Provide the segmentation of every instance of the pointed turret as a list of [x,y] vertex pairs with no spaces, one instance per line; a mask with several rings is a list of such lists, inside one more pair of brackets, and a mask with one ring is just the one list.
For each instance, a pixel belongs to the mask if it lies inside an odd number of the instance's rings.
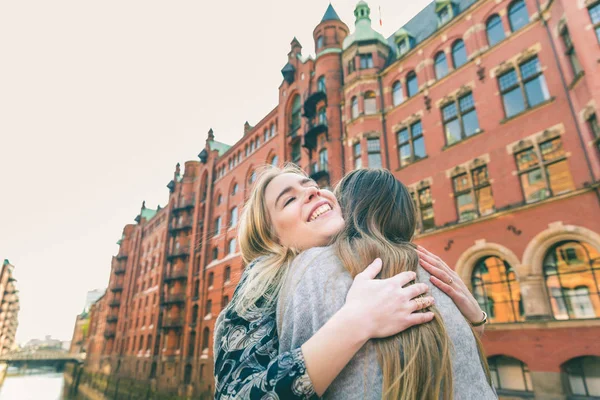
[[331,21],[333,20],[338,21],[342,21],[330,2],[329,5],[321,21],[321,23],[327,21]]
[[388,46],[387,40],[383,36],[383,35],[373,29],[371,25],[371,20],[370,16],[371,10],[369,6],[365,1],[362,0],[357,3],[354,13],[356,18],[355,23],[355,31],[344,40],[343,47],[344,50],[351,46],[352,44],[362,42],[369,42],[378,41]]

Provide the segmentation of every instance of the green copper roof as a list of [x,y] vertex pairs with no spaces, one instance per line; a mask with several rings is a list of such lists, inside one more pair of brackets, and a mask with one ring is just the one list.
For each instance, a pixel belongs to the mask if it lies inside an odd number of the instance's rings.
[[213,140],[209,142],[209,143],[211,150],[216,150],[218,151],[218,155],[220,156],[226,152],[232,146]]
[[331,20],[335,20],[339,21],[341,20],[337,13],[333,7],[330,3],[321,21],[322,22],[323,22]]
[[371,25],[370,13],[370,9],[367,3],[361,0],[357,5],[354,12],[356,18],[355,27],[355,31],[344,40],[343,45],[343,49],[346,49],[356,42],[373,41],[379,41],[387,46],[388,44],[383,35],[373,29]]
[[149,208],[143,208],[141,211],[141,217],[146,219],[148,221],[154,217],[156,215],[157,211],[158,210],[147,209]]

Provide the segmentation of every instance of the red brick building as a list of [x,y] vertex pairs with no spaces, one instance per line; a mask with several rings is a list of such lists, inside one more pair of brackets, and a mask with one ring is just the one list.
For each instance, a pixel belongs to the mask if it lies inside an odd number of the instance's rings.
[[419,234],[416,241],[444,258],[466,281],[491,318],[484,339],[495,384],[503,397],[561,399],[571,396],[600,396],[600,176],[600,130],[597,117],[600,105],[600,0],[435,0],[388,39],[371,28],[369,5],[361,1],[355,8],[355,28],[349,28],[330,6],[314,31],[315,56],[304,56],[299,41],[292,40],[279,91],[279,104],[254,126],[245,125],[243,137],[230,147],[217,141],[211,129],[198,161],[186,161],[183,173],[178,164],[169,187],[169,204],[156,212],[143,206],[135,225],[126,225],[118,257],[114,257],[109,289],[91,320],[104,339],[96,366],[192,394],[212,389],[212,342],[215,319],[230,299],[243,267],[235,239],[238,217],[258,165],[294,161],[324,186],[333,186],[346,172],[359,167],[387,167],[412,190],[419,213]]

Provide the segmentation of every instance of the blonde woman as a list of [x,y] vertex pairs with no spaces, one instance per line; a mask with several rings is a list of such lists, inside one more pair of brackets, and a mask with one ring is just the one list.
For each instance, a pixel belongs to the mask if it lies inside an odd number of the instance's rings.
[[[418,272],[418,281],[427,282],[431,279],[449,294],[455,289],[463,294],[461,283],[440,260],[411,243],[417,225],[413,202],[407,189],[388,170],[364,170],[351,171],[339,184],[335,192],[346,225],[336,234],[332,246],[311,249],[298,256],[291,266],[278,300],[278,330],[282,352],[300,345],[325,323],[343,304],[353,277],[363,271],[364,261],[376,254],[381,256],[384,266],[379,276],[382,280],[406,271]],[[436,305],[421,311],[432,311],[437,315],[431,323],[416,326],[390,337],[371,341],[358,352],[325,393],[324,398],[341,399],[471,399],[484,400],[497,398],[489,379],[489,373],[478,335],[473,333],[473,325],[479,328],[486,318],[471,295],[466,297],[465,317],[448,296],[432,285],[431,289]],[[421,265],[435,273],[432,263],[443,265],[445,282],[428,274],[425,269],[419,267],[419,252],[421,252]],[[326,212],[317,218],[328,218]],[[317,209],[332,208],[327,205]]]
[[[281,287],[293,258],[302,251],[327,244],[344,226],[340,208],[331,192],[323,191],[299,169],[290,166],[282,169],[270,168],[263,173],[255,185],[240,220],[239,241],[246,268],[231,302],[220,315],[215,326],[214,347],[215,399],[278,399],[302,399],[320,397],[350,360],[369,339],[389,337],[416,325],[431,321],[434,317],[433,312],[415,312],[431,305],[434,300],[429,296],[423,297],[429,288],[424,284],[406,285],[416,278],[415,272],[408,271],[386,279],[374,279],[381,269],[381,260],[377,259],[353,279],[342,307],[304,342],[280,354],[276,325],[275,308]],[[332,205],[325,216],[324,203]],[[441,278],[444,271],[435,270]]]

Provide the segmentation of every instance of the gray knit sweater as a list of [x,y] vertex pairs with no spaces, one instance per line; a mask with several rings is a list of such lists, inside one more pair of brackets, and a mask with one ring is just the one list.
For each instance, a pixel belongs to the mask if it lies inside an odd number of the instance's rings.
[[[277,310],[277,321],[280,344],[279,352],[283,352],[298,348],[332,317],[343,306],[348,290],[354,282],[330,247],[323,247],[308,250],[299,255],[294,261],[288,274],[278,301]],[[419,268],[417,280],[428,284],[453,345],[452,360],[454,383],[454,398],[458,400],[469,399],[478,400],[497,399],[495,391],[488,383],[480,360],[473,333],[468,323],[450,298],[430,283],[429,273]],[[368,342],[353,358],[331,385],[323,397],[327,399],[382,399],[382,372],[378,362],[375,348]]]

